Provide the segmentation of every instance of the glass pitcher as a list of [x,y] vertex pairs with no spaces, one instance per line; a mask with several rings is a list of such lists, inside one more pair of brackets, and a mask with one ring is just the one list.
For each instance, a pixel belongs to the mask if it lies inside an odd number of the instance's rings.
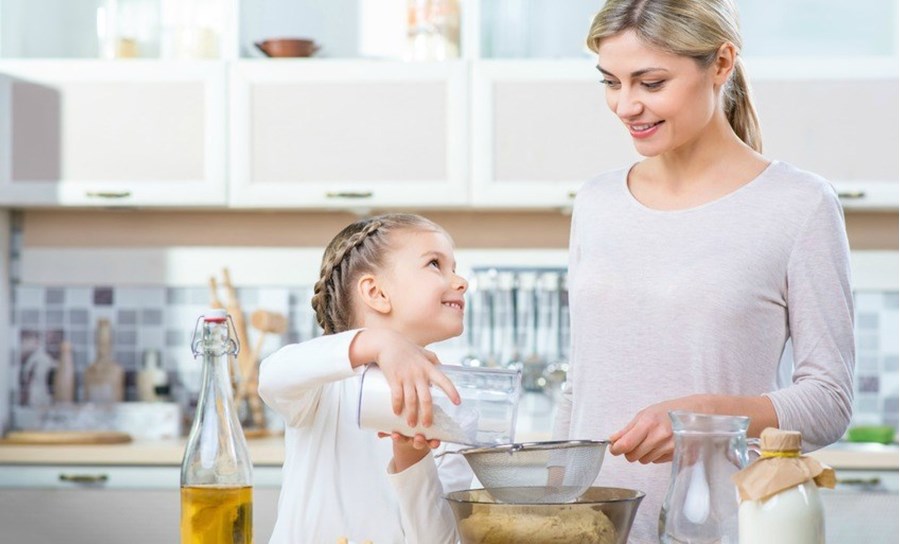
[[681,411],[673,411],[668,413],[672,423],[675,445],[670,483],[659,518],[660,541],[665,544],[738,544],[738,518],[739,496],[731,476],[748,464],[748,441],[745,435],[749,425],[749,417],[707,415]]

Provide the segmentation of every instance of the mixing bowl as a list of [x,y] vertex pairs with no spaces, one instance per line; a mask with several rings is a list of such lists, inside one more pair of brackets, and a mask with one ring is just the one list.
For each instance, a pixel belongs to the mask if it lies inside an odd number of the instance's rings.
[[642,492],[628,489],[605,487],[591,487],[574,502],[563,504],[517,504],[499,503],[485,489],[480,489],[452,492],[445,496],[455,515],[461,544],[510,544],[519,543],[540,544],[625,544],[638,507],[644,496]]

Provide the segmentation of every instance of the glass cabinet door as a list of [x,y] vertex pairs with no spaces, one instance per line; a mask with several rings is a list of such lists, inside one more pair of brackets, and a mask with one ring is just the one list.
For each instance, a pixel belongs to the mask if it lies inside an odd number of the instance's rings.
[[10,59],[61,59],[65,58],[96,59],[162,58],[167,59],[200,59],[221,58],[228,46],[225,42],[230,36],[227,29],[232,1],[220,0],[0,0],[0,57]]

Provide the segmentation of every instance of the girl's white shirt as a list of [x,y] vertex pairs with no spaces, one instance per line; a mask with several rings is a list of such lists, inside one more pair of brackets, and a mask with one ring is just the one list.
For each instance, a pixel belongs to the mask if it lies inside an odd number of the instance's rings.
[[352,368],[349,358],[350,345],[359,329],[285,346],[261,362],[259,392],[264,402],[285,419],[285,457],[277,517],[270,543],[335,543],[341,536],[356,541],[370,540],[379,544],[408,543],[436,544],[457,542],[454,516],[443,497],[443,493],[471,487],[473,475],[462,455],[449,455],[436,459],[430,452],[418,463],[399,473],[392,471],[392,442],[378,437],[374,431],[358,429],[357,414],[361,367]]

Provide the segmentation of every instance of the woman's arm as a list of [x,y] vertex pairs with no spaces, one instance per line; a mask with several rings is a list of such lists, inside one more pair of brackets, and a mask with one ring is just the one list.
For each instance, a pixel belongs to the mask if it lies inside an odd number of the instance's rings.
[[692,395],[655,404],[642,410],[622,429],[613,434],[610,439],[613,443],[610,447],[610,453],[614,455],[624,454],[627,460],[645,463],[654,462],[658,463],[671,461],[674,448],[672,429],[668,414],[670,410],[678,410],[717,415],[736,415],[750,417],[749,436],[758,436],[765,427],[779,427],[779,422],[772,402],[765,396]]
[[765,394],[773,403],[781,428],[800,431],[807,451],[833,443],[841,437],[849,424],[852,412],[855,347],[853,327],[853,304],[850,277],[849,248],[841,205],[833,190],[828,186],[795,243],[788,263],[787,286],[788,317],[794,362],[793,383],[790,387]]
[[712,414],[749,416],[751,420],[748,435],[757,437],[763,428],[770,426],[802,432],[805,451],[822,447],[839,439],[848,426],[852,411],[854,352],[852,296],[849,269],[849,251],[840,203],[831,189],[823,187],[820,198],[794,243],[787,271],[787,292],[788,322],[794,357],[793,384],[787,388],[757,396],[694,395],[665,401],[648,407],[640,412],[622,429],[609,437],[615,444],[609,449],[612,454],[624,454],[629,461],[662,462],[670,460],[674,446],[670,421],[667,416],[668,410],[684,410]]

